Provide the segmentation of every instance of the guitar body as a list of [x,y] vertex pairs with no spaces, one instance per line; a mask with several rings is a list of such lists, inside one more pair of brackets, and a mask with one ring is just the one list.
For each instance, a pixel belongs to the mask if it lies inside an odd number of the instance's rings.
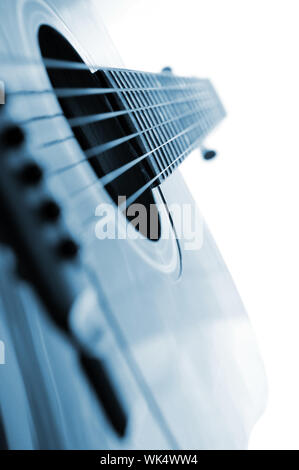
[[[171,237],[152,242],[138,233],[135,239],[98,239],[95,235],[95,208],[101,203],[111,203],[109,195],[101,185],[93,185],[90,191],[80,193],[80,188],[93,183],[95,176],[90,164],[75,166],[69,173],[56,174],[46,183],[59,202],[69,228],[82,247],[82,262],[91,288],[97,297],[96,308],[102,327],[101,354],[129,421],[123,438],[117,436],[99,403],[93,389],[81,370],[76,349],[67,336],[57,328],[30,284],[16,278],[16,258],[4,244],[1,248],[0,275],[0,338],[5,346],[5,364],[0,366],[0,419],[3,430],[2,446],[14,449],[117,449],[160,448],[237,449],[247,448],[250,433],[265,406],[266,387],[263,367],[248,318],[232,280],[207,227],[199,213],[200,247],[194,250],[188,248],[189,239]],[[38,32],[41,25],[48,25],[62,34],[88,65],[98,64],[102,67],[124,67],[92,3],[85,0],[68,1],[64,0],[1,0],[0,54],[41,62]],[[46,171],[82,159],[82,150],[75,139],[67,139],[72,132],[63,117],[35,120],[35,116],[54,115],[61,111],[56,96],[21,95],[5,105],[12,119],[22,122],[28,138],[27,151],[32,152]],[[174,204],[196,206],[178,169],[153,192],[157,201],[166,203],[160,214],[162,232],[170,227],[174,235],[176,231],[166,207]],[[8,64],[1,69],[1,78],[10,90],[50,88],[46,69],[35,64],[28,65],[19,58],[19,66],[13,68]],[[128,223],[115,207],[116,223],[124,226]],[[83,300],[77,308],[88,311],[88,302]],[[55,146],[43,145],[55,140],[61,141]],[[74,189],[79,190],[77,197],[71,196]]]

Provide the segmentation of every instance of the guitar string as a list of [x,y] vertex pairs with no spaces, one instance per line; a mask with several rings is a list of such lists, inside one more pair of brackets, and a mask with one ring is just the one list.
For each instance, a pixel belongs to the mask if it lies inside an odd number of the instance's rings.
[[[86,124],[90,124],[95,122],[112,118],[117,117],[123,115],[150,110],[157,108],[161,108],[166,106],[170,106],[179,103],[187,103],[192,101],[196,102],[202,99],[198,95],[202,93],[197,92],[196,94],[191,96],[189,99],[183,98],[172,100],[165,102],[156,103],[152,105],[145,106],[132,109],[118,111],[105,113],[94,114],[92,115],[68,119],[68,121],[72,127],[81,126]],[[206,98],[202,101],[209,101],[211,98]]]
[[[159,87],[121,88],[114,89],[110,88],[106,89],[100,88],[96,89],[68,89],[68,88],[52,90],[27,90],[11,93],[17,94],[54,93],[59,97],[63,97],[80,96],[92,94],[116,93],[135,92],[159,91],[163,92],[169,89],[177,89],[185,91],[187,87],[177,86],[179,87]],[[175,165],[183,156],[197,146],[202,138],[202,134],[198,139],[183,152],[172,162],[157,175],[134,193],[126,202],[126,206],[131,204],[149,187],[162,175]],[[33,64],[40,66],[46,65],[47,68],[55,68],[88,70],[92,67],[111,71],[113,68],[107,68],[91,66],[81,63],[49,59],[45,59],[43,62]],[[196,123],[170,139],[161,146],[167,145],[173,140],[184,134],[194,127],[198,126],[198,122]],[[147,156],[156,152],[160,146],[154,149],[129,163],[132,165],[136,160],[140,161]],[[96,183],[106,178],[105,186],[108,184],[109,174],[106,174],[105,176],[97,180]],[[198,84],[204,82],[205,80],[194,79],[194,82]],[[116,170],[118,172],[118,176],[123,167],[127,167],[128,164]],[[161,72],[160,74],[153,74],[165,77],[165,72]],[[105,148],[97,146],[95,149],[90,149],[91,151],[95,151],[100,148]],[[134,136],[140,134],[135,132]],[[123,69],[127,74],[128,70]],[[194,91],[194,86],[190,87]],[[114,180],[110,178],[110,183]],[[120,71],[120,69],[115,69],[116,71]],[[144,130],[149,132],[150,129]]]
[[[142,108],[129,110],[130,112],[134,113],[134,111],[139,110],[153,109],[154,107],[161,108],[165,106],[170,106],[178,103],[179,102],[183,102],[184,104],[189,101],[194,103],[200,100],[200,98],[187,100],[186,99],[174,100],[164,103],[158,103],[154,105],[146,106]],[[75,140],[75,136],[73,134],[67,136],[64,138],[46,142],[35,147],[37,149],[41,149],[60,144],[68,140]],[[23,121],[19,121],[19,125],[25,125],[32,122],[39,121],[39,117],[34,117]],[[46,116],[41,116],[41,119],[46,119],[47,117],[52,118],[62,117],[65,115],[62,113],[57,113],[52,115]],[[89,123],[93,121],[93,115],[89,115],[91,116],[87,116]],[[207,98],[203,102],[207,103],[212,102],[212,100]],[[214,108],[211,106],[209,107],[203,107],[208,110],[212,110]],[[70,118],[69,120],[72,124],[72,119],[78,120],[82,118]],[[81,123],[76,120],[74,128]],[[101,114],[98,115],[95,114],[95,122]],[[106,113],[102,113],[104,119]],[[83,124],[85,124],[84,117],[83,118]]]
[[[88,160],[93,157],[100,154],[121,144],[134,138],[137,138],[139,134],[135,133],[124,137],[122,139],[118,139],[114,141],[110,141],[106,144],[102,144],[96,149],[90,149],[86,150],[86,153],[90,151],[96,155],[89,155],[88,158],[83,160],[84,161]],[[38,149],[48,148],[52,146],[61,144],[69,140],[76,140],[75,134],[71,134],[61,139],[57,139],[40,144],[32,148]],[[149,132],[157,127],[159,127],[177,120],[179,118],[175,117],[170,120],[165,121],[155,126],[151,126],[143,130],[144,133]],[[215,106],[210,106],[208,107],[202,107],[201,110],[212,110]],[[62,113],[58,116],[64,116]],[[197,110],[193,113],[201,111]],[[71,165],[75,167],[75,164]]]
[[[107,151],[131,140],[161,127],[177,120],[177,118],[175,117],[165,121],[161,122],[153,126],[149,126],[148,128],[142,130],[125,136],[90,148],[84,152],[87,158],[87,160],[96,156],[98,156]],[[198,110],[194,110],[191,114],[195,114],[198,113]]]
[[[68,97],[89,95],[98,94],[104,94],[117,93],[129,91],[139,92],[144,91],[148,92],[151,91],[177,90],[183,90],[194,89],[194,87],[202,85],[209,81],[206,79],[199,79],[195,77],[185,77],[173,76],[169,73],[169,78],[173,78],[174,80],[181,79],[186,81],[177,85],[151,87],[147,87],[123,88],[123,89],[111,87],[73,88],[68,88],[56,89],[56,95],[60,97]],[[49,69],[73,69],[90,71],[90,67],[83,63],[54,59],[45,59],[40,62],[34,63],[32,64]],[[163,76],[164,78],[168,75],[164,72],[159,73],[145,72],[120,68],[104,67],[92,65],[92,68],[103,71],[113,71],[129,73],[135,73],[145,75]],[[17,90],[7,93],[11,95],[48,94],[53,93],[53,88],[38,90]],[[13,62],[13,66],[27,65],[31,61],[26,61],[22,63]],[[2,58],[2,65],[3,63],[3,56]]]
[[[140,134],[151,131],[155,128],[168,123],[179,118],[180,117],[176,117],[156,126],[152,126],[140,132],[129,135],[122,139],[118,139],[115,141],[107,142],[109,143],[87,150],[87,158],[76,163],[60,169],[61,172],[83,163],[101,152],[101,153],[121,144],[130,139],[137,138]],[[95,183],[92,183],[92,185],[100,181],[106,185],[111,182],[122,174],[130,169],[141,161],[148,156],[154,154],[158,150],[177,138],[182,134],[188,133],[189,127],[182,132],[152,150],[117,169],[110,172],[104,176],[102,180],[98,179]],[[189,101],[195,101],[194,98],[199,95],[194,95],[194,97],[188,100],[184,99],[180,100],[173,100],[167,103],[170,105],[180,101],[184,102]],[[59,143],[64,141],[68,139],[74,138],[74,136],[67,136],[65,139],[57,140],[53,143]],[[190,114],[203,112],[203,109],[190,113]],[[215,107],[205,108],[211,110],[217,106],[213,106]],[[198,125],[198,121],[197,123],[190,127],[195,127]],[[165,103],[160,103],[156,106],[161,106]],[[147,109],[152,106],[146,106]],[[132,112],[136,111],[133,108]]]
[[[120,168],[100,178],[86,187],[79,190],[75,193],[77,194],[81,193],[100,182],[105,186],[111,182],[144,158],[155,153],[160,148],[170,143],[197,126],[203,122],[204,133],[201,129],[201,134],[196,141],[185,150],[172,162],[150,181],[140,188],[137,192],[130,196],[129,203],[131,204],[149,187],[153,184],[153,182],[175,165],[182,157],[198,145],[208,129],[212,129],[219,121],[221,117],[220,111],[216,104],[210,109],[217,109],[218,115],[214,113],[212,126],[211,122],[206,122],[208,117],[208,121],[212,118],[211,114],[209,117],[204,111],[203,113],[198,110],[198,114],[203,114],[200,120],[187,128],[159,146],[149,152],[127,164],[124,165]],[[126,204],[128,205],[128,200]]]
[[184,155],[186,155],[196,148],[202,137],[201,135],[200,137],[196,139],[194,143],[192,144],[184,151],[172,162],[164,169],[158,174],[129,197],[119,208],[122,211],[135,202],[153,183],[164,174],[166,173],[168,169],[172,168],[179,160],[183,158]]
[[[154,105],[150,105],[142,107],[132,109],[109,112],[105,113],[96,113],[91,115],[79,117],[71,118],[66,118],[72,128],[104,120],[109,119],[123,115],[130,114],[136,112],[140,112],[157,108],[174,105],[174,104],[181,103],[196,102],[201,100],[200,96],[202,92],[197,92],[193,95],[190,95],[188,99],[184,98],[180,98],[166,102],[155,103]],[[25,125],[29,123],[41,120],[50,119],[64,116],[63,111],[62,113],[58,113],[47,115],[32,117],[22,121],[18,121],[20,125]],[[210,97],[208,97],[203,99],[203,102],[208,101],[212,101]]]
[[58,88],[40,89],[42,90],[34,89],[36,90],[31,89],[8,91],[7,94],[9,96],[20,96],[54,94],[60,98],[70,98],[74,97],[87,96],[113,94],[119,94],[127,92],[134,92],[138,93],[143,92],[151,92],[155,91],[160,92],[177,90],[181,91],[192,90],[197,87],[199,88],[202,85],[198,83],[191,86],[185,87],[181,86],[149,87],[141,88],[143,87],[131,88],[114,88],[110,87],[104,88],[97,87],[87,88],[78,88],[72,87]]
[[[101,177],[84,187],[77,190],[70,194],[70,198],[75,197],[83,193],[88,190],[92,187],[100,183],[105,186],[117,179],[120,176],[144,159],[151,155],[155,154],[159,150],[175,141],[180,137],[186,134],[200,125],[202,125],[203,131],[200,136],[199,140],[203,138],[208,128],[205,123],[203,126],[201,121],[206,117],[204,115],[200,120],[175,135],[162,144],[147,152],[141,156],[122,166],[117,169],[112,171]],[[214,120],[214,125],[216,125],[216,120]],[[168,166],[165,171],[170,167]]]
[[[120,139],[116,139],[100,145],[94,148],[88,149],[87,151],[83,151],[86,156],[86,158],[63,167],[48,173],[49,177],[53,177],[77,166],[95,157],[100,155],[105,152],[132,139],[138,138],[141,135],[145,133],[150,132],[158,128],[171,123],[188,116],[193,116],[191,115],[202,113],[206,110],[212,110],[213,106],[209,108],[201,108],[201,110],[195,110],[184,113],[158,124],[154,126],[151,126],[143,130],[136,133],[131,134]],[[161,148],[170,141],[167,141],[155,148],[151,152],[155,151]],[[135,160],[133,160],[126,165],[132,164]],[[135,159],[138,160],[144,157],[142,156]],[[108,176],[111,173],[107,173],[104,178]],[[151,153],[147,152],[146,156]],[[92,150],[92,153],[89,151]]]
[[[131,72],[144,75],[144,74],[165,77],[172,77],[172,72],[143,72],[145,71],[127,69],[122,67],[107,67],[97,64],[92,64],[88,65],[82,62],[78,62],[60,59],[42,58],[38,59],[23,57],[13,56],[12,60],[10,55],[9,57],[0,54],[0,60],[3,65],[22,66],[26,66],[30,65],[50,69],[80,70],[84,70],[93,73],[91,70],[95,70],[123,72]],[[187,79],[190,81],[194,80],[195,81],[201,80],[202,81],[207,81],[207,79],[199,79],[196,77],[188,77]],[[184,78],[186,77],[175,76],[173,77],[180,78]]]
[[[198,91],[196,94],[192,95],[188,99],[182,98],[165,102],[158,103],[151,105],[129,110],[124,110],[125,112],[121,114],[124,114],[138,112],[156,108],[161,108],[167,106],[172,106],[181,103],[185,104],[190,102],[195,103],[201,101]],[[83,125],[88,124],[102,120],[106,118],[111,118],[118,114],[118,110],[114,113],[101,113],[93,115],[85,116],[78,118],[71,118],[67,119],[71,126],[73,128],[83,124]],[[75,135],[71,135],[59,140],[59,139],[41,144],[35,148],[42,148],[47,147],[61,143],[66,140],[75,139]],[[96,152],[106,151],[110,148],[113,148],[117,143],[108,143],[106,147],[98,148]],[[37,121],[39,118],[30,118],[27,120],[21,121],[20,124],[25,124]],[[58,113],[49,116],[50,118],[57,117],[64,117],[63,113]],[[201,102],[206,104],[212,102],[211,98],[206,98]],[[133,135],[124,137],[124,141],[125,141],[135,137],[135,133]],[[212,109],[212,106],[203,106],[202,109]],[[145,133],[153,128],[149,128],[144,131]],[[164,122],[159,125],[163,125],[170,121]],[[124,142],[119,141],[119,145]],[[42,118],[44,119],[47,117],[43,116]],[[174,120],[178,119],[175,116]]]
[[[191,130],[191,128],[198,126],[199,122],[174,136],[164,143],[130,162],[107,174],[81,189],[73,193],[69,196],[71,200],[76,196],[90,190],[91,187],[96,185],[102,183],[103,187],[112,182],[142,160],[158,151],[161,148],[169,144],[173,141],[177,139],[182,135]],[[201,135],[170,164],[157,175],[139,189],[126,200],[126,207],[134,203],[154,182],[176,164],[181,159],[199,145],[201,140],[203,139],[208,130],[215,126],[220,119],[218,116],[218,120],[214,119],[213,126],[205,120],[204,122],[205,115],[200,118],[204,121],[199,124],[203,124],[202,127]],[[93,215],[80,222],[83,227],[94,221],[94,215]],[[125,210],[124,207],[120,207],[121,210]]]
[[[176,87],[145,87],[106,89],[60,89],[37,91],[39,90],[27,90],[20,92],[13,92],[10,94],[17,94],[24,93],[28,94],[33,93],[54,93],[59,97],[66,97],[81,96],[85,94],[91,94],[111,92],[126,93],[152,91],[154,90],[164,92],[170,89],[178,89],[185,92],[187,88],[191,88],[193,91],[195,86],[192,87],[182,86]],[[102,113],[95,114],[94,116],[85,116],[81,118],[73,118],[69,120],[71,126],[73,127],[90,123],[124,114],[135,112],[139,110],[123,110],[112,113],[106,113],[106,116]],[[45,59],[43,63],[37,64],[41,66],[44,64],[49,68],[63,68],[72,69],[89,70],[88,66],[82,63],[49,59]],[[98,152],[103,152],[137,136],[138,132],[125,138],[102,146],[98,146],[94,149],[90,149],[88,157],[95,155]],[[73,137],[69,136],[64,139],[56,140],[45,144],[45,146],[54,145]],[[176,102],[185,102],[193,100],[193,96],[187,100],[184,98],[169,102],[170,105]],[[151,107],[155,107],[168,104],[162,103],[153,105]],[[198,79],[191,79],[191,81],[197,81],[197,85],[199,81]],[[27,121],[37,120],[37,118],[32,118]],[[147,106],[141,109],[151,109]],[[161,74],[165,77],[165,72]],[[114,69],[119,72],[120,69]],[[110,68],[106,70],[113,70]],[[60,115],[57,113],[56,117]],[[144,76],[144,72],[141,72]],[[148,132],[146,130],[142,132]]]
[[[153,183],[176,164],[180,160],[186,155],[188,154],[198,147],[202,138],[200,135],[196,141],[180,154],[172,163],[168,165],[168,167],[163,170],[140,188],[128,198],[124,202],[124,203],[117,207],[122,212],[124,211],[138,199],[145,191],[151,187]],[[95,216],[93,215],[80,222],[83,227],[95,221]],[[100,182],[98,180],[96,183]]]

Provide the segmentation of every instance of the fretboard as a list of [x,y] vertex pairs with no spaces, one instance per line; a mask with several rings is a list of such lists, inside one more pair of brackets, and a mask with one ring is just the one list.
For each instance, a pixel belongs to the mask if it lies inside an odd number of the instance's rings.
[[194,148],[198,147],[209,132],[225,117],[225,111],[210,81],[205,79],[179,77],[168,72],[156,74],[117,69],[103,71],[108,84],[113,88],[119,88],[120,92],[118,97],[123,108],[130,111],[130,118],[148,154],[147,162],[151,169],[155,184],[159,184],[172,173]]
[[85,64],[79,62],[69,65],[69,70],[60,70],[55,62],[50,68],[47,59],[49,76],[64,113],[84,153],[86,160],[91,164],[102,184],[108,189],[114,200],[120,195],[133,198],[152,187],[161,184],[204,139],[226,114],[223,107],[210,81],[205,79],[178,77],[169,72],[154,74],[121,69],[99,69],[94,73],[90,73]]

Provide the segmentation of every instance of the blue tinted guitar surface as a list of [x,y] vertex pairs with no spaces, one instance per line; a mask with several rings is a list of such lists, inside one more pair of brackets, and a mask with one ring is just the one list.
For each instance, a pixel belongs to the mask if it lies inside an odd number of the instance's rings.
[[[117,438],[79,368],[76,351],[65,336],[53,325],[29,286],[15,281],[13,256],[3,248],[1,252],[1,269],[0,338],[5,346],[5,364],[0,365],[0,410],[10,448],[124,449],[153,448],[241,449],[247,447],[250,434],[265,405],[266,387],[263,367],[247,315],[232,280],[207,227],[203,222],[202,235],[203,244],[199,250],[186,250],[185,239],[151,242],[140,237],[136,240],[98,240],[95,236],[95,207],[102,202],[110,202],[107,193],[98,184],[75,200],[69,197],[72,190],[86,186],[96,178],[89,164],[76,166],[70,173],[52,178],[48,184],[62,205],[68,225],[82,246],[84,264],[89,274],[90,282],[98,296],[97,313],[103,324],[102,353],[129,418],[128,432],[123,439]],[[122,65],[91,3],[85,1],[23,1],[7,0],[1,2],[0,48],[2,53],[39,59],[37,34],[40,24],[46,23],[58,29],[74,46],[88,64],[118,67]],[[71,132],[63,117],[44,122],[34,121],[26,127],[29,148],[47,171],[82,159],[82,153],[77,143],[71,140],[54,147],[36,149],[36,145],[69,136]],[[1,78],[12,89],[46,88],[50,86],[46,73],[41,66],[11,67],[1,69]],[[11,102],[10,114],[20,120],[61,111],[54,96],[38,98],[27,96]],[[167,204],[195,204],[178,169],[161,187]],[[170,223],[165,211],[161,217],[163,226]]]

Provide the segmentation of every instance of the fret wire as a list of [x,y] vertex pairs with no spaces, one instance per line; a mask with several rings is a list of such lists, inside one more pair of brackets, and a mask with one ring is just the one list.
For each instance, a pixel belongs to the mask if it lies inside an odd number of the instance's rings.
[[[145,81],[145,82],[142,87],[143,88],[156,88],[158,87],[152,86],[149,85],[153,85],[148,79],[148,74],[143,76],[139,78]],[[153,96],[153,94],[148,94],[146,95],[143,93],[137,95],[135,100],[142,99],[142,95],[145,98],[143,98],[147,103],[149,102],[149,98]],[[155,129],[153,129],[152,134],[152,139],[154,139],[154,142],[157,142],[157,137],[159,137],[159,135]],[[158,121],[153,118],[153,114],[152,112],[150,118],[151,122],[156,122]],[[161,152],[163,156],[164,153],[164,168],[165,166],[165,158],[168,159],[168,155],[165,155],[165,152]],[[164,128],[163,126],[160,130],[160,131],[164,132]],[[136,81],[136,77],[134,75],[134,81]],[[144,86],[144,84],[148,85],[150,86]],[[160,169],[162,169],[161,165],[160,164]],[[159,89],[161,89],[161,86],[159,86]],[[152,106],[147,106],[150,107]],[[169,121],[168,119],[167,122]]]
[[[184,143],[185,145],[189,143],[188,142],[187,143],[185,138],[184,140],[185,142]],[[194,104],[192,100],[191,105],[192,107]],[[186,93],[185,91],[184,94],[184,95],[186,95]],[[185,97],[186,100],[186,96]],[[167,92],[166,91],[166,93],[167,93]]]
[[[173,151],[173,158],[177,158],[176,157],[180,152],[182,152],[183,147],[182,143],[182,139],[181,138],[174,142],[175,143]],[[174,100],[174,104],[173,104],[172,108],[172,112],[176,113],[178,109],[186,107],[185,106],[185,101],[182,101],[181,103],[175,103],[178,100]],[[164,88],[164,83],[166,79],[166,75],[162,77],[155,77],[155,81],[160,81],[164,90],[163,93],[166,97],[167,98],[169,94]],[[173,125],[170,127],[173,128],[176,133],[180,130],[177,126]],[[167,114],[168,110],[164,110],[166,112],[164,113],[167,117]],[[193,103],[194,102],[190,102],[191,107]],[[183,94],[185,100],[186,100],[186,98]]]
[[[154,118],[154,110],[150,106],[154,103],[150,100],[154,92],[147,94],[141,91],[142,92],[138,94],[137,99],[139,99],[149,107],[149,111],[146,114],[147,121],[153,122],[156,126],[157,122]],[[157,152],[155,156],[155,160],[159,164],[160,170],[166,167],[168,163],[166,154],[165,147],[161,147]],[[138,76],[138,74],[135,74],[131,77],[133,81],[137,80],[139,84],[141,83],[140,87],[142,88],[146,87],[146,79],[145,75],[143,76]],[[154,147],[159,147],[161,143],[157,137],[157,133],[153,127],[151,138],[154,143]],[[160,134],[163,133],[164,127],[159,128]]]
[[[140,123],[142,129],[146,128],[150,123],[154,123],[154,127],[156,124],[152,118],[151,120],[151,111],[148,107],[148,112],[141,116],[143,123]],[[149,102],[144,99],[144,95],[142,92],[136,96],[129,96],[128,99],[132,98],[139,106],[141,102],[144,105],[149,107]],[[165,160],[161,151],[160,148],[157,152],[157,158],[154,159],[159,168],[159,172],[163,167],[163,163],[165,166]],[[149,135],[146,135],[149,144],[149,148],[157,148],[157,141],[154,135],[153,128]],[[135,82],[136,80],[135,74],[133,74],[134,80]],[[130,80],[129,76],[127,80]]]
[[[175,142],[176,149],[173,161],[175,161],[177,155],[180,155],[186,147],[186,137],[187,136],[183,135]],[[169,94],[169,92],[164,89],[168,86],[164,83],[169,80],[169,77],[165,75],[166,76],[160,77],[159,77],[161,82],[162,82],[163,91],[163,95],[167,98]],[[175,122],[169,127],[172,129],[172,133],[176,133],[180,132],[182,123],[176,122]],[[184,102],[182,102],[180,106],[180,104],[174,104],[173,108],[173,112],[175,113],[180,109],[185,106]],[[191,101],[190,105],[194,104]],[[176,77],[173,79],[177,81]],[[186,97],[184,96],[184,97],[186,101]]]
[[[179,103],[175,104],[176,99],[173,99],[173,104],[171,109],[166,109],[162,111],[163,115],[164,115],[164,119],[168,117],[169,113],[175,113],[184,111],[185,103],[185,97],[183,92],[182,92],[184,99]],[[171,158],[170,163],[175,160],[176,156],[180,154],[182,150],[182,135],[179,139],[175,140],[171,148]],[[163,97],[167,100],[171,94],[169,91],[167,92],[164,87],[164,82],[166,79],[166,74],[165,77],[152,77],[149,79],[147,76],[147,80],[151,80],[151,81],[155,83],[159,83],[163,90]],[[167,130],[169,136],[178,134],[182,130],[183,122],[177,122],[179,121],[171,123]],[[178,95],[174,92],[171,93],[176,97]],[[171,174],[169,169],[166,174]],[[173,80],[177,80],[174,77]],[[156,96],[155,92],[153,96]]]
[[[145,126],[140,123],[141,127],[141,130],[146,129],[146,126],[150,126],[152,127],[151,132],[150,131],[147,135],[146,133],[146,139],[148,140],[149,148],[157,148],[157,142],[154,136],[153,129],[154,126],[151,126],[151,123],[156,124],[151,118],[150,120],[150,114],[149,116],[150,111],[149,111],[143,115],[140,116],[140,120],[144,121]],[[133,106],[134,108],[134,103],[138,105],[141,103],[145,104],[145,102],[148,107],[149,106],[148,102],[147,102],[143,100],[142,99],[143,94],[142,93],[138,95],[140,96],[131,95],[127,96],[127,99],[133,101]],[[155,161],[159,168],[162,169],[166,162],[160,149],[159,149],[157,153],[157,158],[155,158]],[[124,75],[124,73],[121,74]],[[135,76],[134,79],[135,81]]]
[[[160,132],[153,131],[153,137],[157,145],[161,145],[161,143],[169,138],[167,135],[167,127],[163,127]],[[162,156],[164,163],[164,167],[167,167],[171,161],[169,153],[165,147],[163,147],[160,152]],[[146,101],[144,102],[149,102],[153,105],[154,95],[155,91],[150,94],[141,93],[140,96]],[[150,119],[156,123],[160,121],[157,119],[157,115],[155,109],[151,109],[150,114]],[[150,80],[148,76],[144,76],[142,79],[145,85],[153,85],[154,79]],[[169,126],[171,126],[171,122],[169,122]],[[162,140],[161,135],[164,135]],[[172,154],[172,147],[170,151]],[[163,91],[162,94],[163,97]]]
[[[173,157],[171,158],[175,159],[177,155],[181,153],[183,149],[182,141],[182,137],[175,141],[175,144],[173,150]],[[166,75],[162,77],[160,77],[160,82],[162,85],[163,93],[163,97],[164,95],[166,100],[167,99],[169,94],[165,89],[165,84],[164,86],[165,79],[167,82],[167,77]],[[180,132],[180,126],[175,123],[173,123],[168,127],[172,130],[172,134],[175,134]],[[174,113],[180,106],[178,105],[174,105]],[[152,79],[156,82],[158,80],[156,77]],[[182,102],[182,106],[184,106],[184,102]],[[167,111],[165,111],[166,117],[167,115]],[[176,80],[176,77],[172,79]],[[183,139],[184,141],[184,136]]]
[[[183,99],[180,103],[174,104],[178,100],[174,99],[173,104],[171,108],[171,110],[165,109],[162,110],[162,114],[164,117],[164,119],[167,118],[169,112],[171,111],[171,112],[176,114],[179,107],[180,110],[182,105],[182,107],[184,107],[185,95],[184,98],[184,102]],[[172,159],[174,160],[178,154],[180,154],[182,150],[182,139],[180,138],[176,140],[175,140],[174,144],[172,147]],[[159,82],[162,87],[164,88],[164,86],[165,76],[159,76],[161,77],[156,77],[154,78],[155,82]],[[171,134],[168,128],[168,133],[170,136],[178,132],[177,127],[174,133],[173,131],[174,126],[173,125],[169,127],[172,129],[172,133]],[[163,93],[164,97],[165,95],[167,100],[169,94],[167,94],[164,89]],[[189,104],[192,105],[192,103]]]

